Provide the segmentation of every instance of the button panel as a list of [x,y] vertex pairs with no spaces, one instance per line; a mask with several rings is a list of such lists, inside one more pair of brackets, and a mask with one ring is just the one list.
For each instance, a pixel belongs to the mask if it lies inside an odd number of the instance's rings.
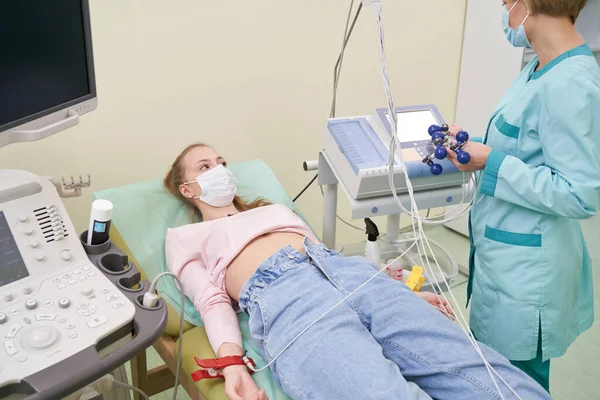
[[18,350],[13,340],[7,340],[4,342],[4,346],[6,353],[10,356],[12,356],[18,353]]
[[[128,299],[101,273],[92,265],[75,264],[78,253],[69,251],[72,269],[60,271],[37,282],[30,277],[20,285],[12,287],[10,291],[4,290],[0,293],[0,358],[3,368],[0,372],[0,385],[7,376],[7,370],[11,380],[22,371],[27,371],[31,374],[48,367],[96,343],[98,339],[119,328],[134,318],[135,310]],[[61,251],[52,254],[48,249],[56,244],[48,244],[41,239],[36,229],[33,236],[26,239],[25,244],[30,252],[25,254],[33,264],[33,270],[45,268],[50,273],[56,260],[61,261],[62,256]],[[34,261],[44,255],[43,261],[46,265]]]
[[36,316],[36,320],[39,321],[54,321],[56,318],[56,314],[37,314]]
[[104,316],[98,316],[92,319],[87,322],[88,327],[89,327],[93,329],[98,327],[104,324],[108,321],[108,318]]
[[[81,245],[79,236],[68,219],[54,187],[46,178],[39,177],[40,192],[21,198],[16,202],[2,203],[2,212],[27,268],[28,276],[20,275],[18,280],[3,285],[0,289],[0,386],[21,381],[39,371],[48,369],[97,343],[111,332],[115,332],[132,321],[135,315],[135,307],[128,298],[133,295],[123,295],[115,284],[117,277],[104,275],[95,265],[98,257],[94,255],[86,255]],[[9,187],[13,181],[1,179],[0,186]],[[108,303],[105,298],[115,294],[119,295],[118,299]],[[22,179],[32,179],[32,186],[35,178],[28,174]],[[120,252],[114,245],[110,252]],[[126,304],[117,309],[112,304]],[[100,293],[103,288],[111,289],[106,293]],[[82,303],[86,307],[78,308]],[[0,223],[2,229],[7,227]]]
[[14,325],[6,334],[5,337],[8,338],[15,338],[17,334],[22,328],[22,326],[17,324],[18,325]]
[[113,304],[113,308],[116,309],[120,308],[126,305],[127,304],[123,301],[118,301]]

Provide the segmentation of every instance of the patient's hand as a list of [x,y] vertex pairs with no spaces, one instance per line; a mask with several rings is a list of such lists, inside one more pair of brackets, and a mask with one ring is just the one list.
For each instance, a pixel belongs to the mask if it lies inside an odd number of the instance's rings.
[[269,400],[264,390],[259,390],[248,371],[246,366],[241,366],[238,365],[227,367],[222,371],[225,378],[225,391],[229,400]]
[[423,299],[435,307],[451,319],[455,319],[455,316],[451,306],[446,299],[433,293],[429,292],[415,292],[415,294]]

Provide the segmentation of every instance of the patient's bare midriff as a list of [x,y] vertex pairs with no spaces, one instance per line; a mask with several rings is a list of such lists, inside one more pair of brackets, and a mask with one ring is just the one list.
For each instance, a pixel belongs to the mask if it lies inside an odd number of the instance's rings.
[[279,250],[289,245],[293,247],[300,252],[304,252],[304,236],[293,233],[276,232],[264,235],[257,238],[248,244],[230,264],[227,270],[226,277],[226,286],[229,296],[236,301],[239,301],[239,296],[243,286],[255,272],[262,263]]

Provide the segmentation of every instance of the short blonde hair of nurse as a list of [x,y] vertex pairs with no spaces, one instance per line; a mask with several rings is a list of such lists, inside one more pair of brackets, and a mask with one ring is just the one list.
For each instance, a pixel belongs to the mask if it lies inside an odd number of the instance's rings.
[[[543,15],[545,16],[557,18],[565,17],[570,19],[573,24],[574,24],[583,8],[586,6],[588,0],[524,0],[520,2],[523,3],[523,10],[515,10],[512,12],[519,12],[524,19],[528,11],[531,16]],[[508,10],[513,7],[517,0],[503,0],[503,2],[507,7]]]
[[574,24],[581,11],[586,5],[588,0],[524,0],[529,7],[531,14],[534,15],[540,14],[555,17],[569,17]]

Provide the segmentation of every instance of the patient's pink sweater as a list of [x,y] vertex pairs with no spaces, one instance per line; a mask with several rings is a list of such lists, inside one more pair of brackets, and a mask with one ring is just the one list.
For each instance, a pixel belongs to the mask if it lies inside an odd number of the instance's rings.
[[182,280],[184,294],[191,300],[204,322],[208,338],[215,353],[223,343],[232,343],[243,347],[236,312],[225,287],[225,276],[227,267],[242,250],[254,239],[265,234],[276,232],[288,232],[301,234],[316,243],[316,239],[308,226],[286,206],[278,204],[253,209],[228,217],[201,223],[192,224],[173,229],[168,229],[166,236],[166,256],[168,268]]

